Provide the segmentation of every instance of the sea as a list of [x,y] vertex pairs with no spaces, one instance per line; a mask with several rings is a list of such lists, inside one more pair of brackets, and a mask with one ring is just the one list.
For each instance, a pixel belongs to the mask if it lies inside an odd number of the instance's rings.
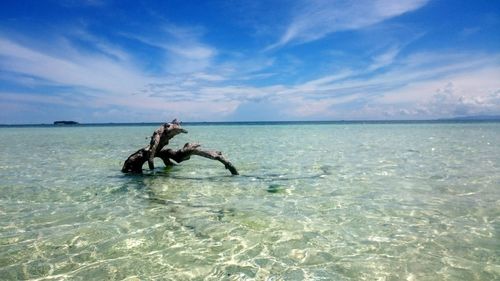
[[167,147],[179,149],[187,142],[198,142],[206,149],[222,151],[241,174],[233,177],[219,162],[195,156],[179,165],[167,168],[157,159],[156,168],[141,175],[124,174],[120,171],[124,161],[129,155],[147,144],[158,124],[129,124],[54,126],[5,126],[0,128],[0,280],[329,280],[500,280],[500,122],[442,122],[312,122],[258,123],[187,123],[183,125],[189,133],[176,136]]

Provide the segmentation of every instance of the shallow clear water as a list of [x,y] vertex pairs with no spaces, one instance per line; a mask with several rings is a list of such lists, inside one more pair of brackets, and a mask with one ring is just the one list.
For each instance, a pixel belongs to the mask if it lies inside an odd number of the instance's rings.
[[232,176],[220,163],[196,157],[167,171],[157,159],[157,170],[142,176],[123,175],[120,171],[121,165],[128,155],[146,144],[155,127],[141,126],[111,127],[0,128],[0,275],[2,280],[30,279],[47,280],[418,280],[500,280],[500,123],[451,124],[371,124],[220,126],[186,126],[190,133],[173,139],[170,147],[179,147],[187,141],[200,141],[205,148],[222,150],[238,169],[242,176]]

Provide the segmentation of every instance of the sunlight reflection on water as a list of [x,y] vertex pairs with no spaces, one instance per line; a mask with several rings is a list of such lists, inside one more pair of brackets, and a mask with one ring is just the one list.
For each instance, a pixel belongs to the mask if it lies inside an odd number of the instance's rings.
[[292,125],[280,126],[188,126],[189,133],[173,140],[170,147],[179,147],[187,141],[199,141],[207,148],[222,150],[243,175],[234,177],[217,162],[195,157],[172,169],[158,168],[141,176],[122,175],[120,171],[122,161],[145,142],[153,127],[0,128],[0,276],[5,280],[46,278],[84,280],[106,279],[117,280],[176,280],[195,279],[218,280],[305,280],[494,280],[500,278],[499,243],[498,235],[500,207],[500,152],[497,145],[500,140],[500,123],[479,124]]

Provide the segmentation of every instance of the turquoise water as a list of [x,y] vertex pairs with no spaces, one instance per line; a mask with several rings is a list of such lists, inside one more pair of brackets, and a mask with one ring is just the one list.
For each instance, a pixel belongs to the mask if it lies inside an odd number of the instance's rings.
[[200,142],[205,148],[222,150],[238,169],[242,176],[233,176],[218,162],[196,157],[172,169],[165,169],[158,159],[156,171],[140,176],[123,175],[119,169],[129,154],[146,144],[155,126],[135,126],[24,128],[0,128],[0,276],[2,280],[30,279],[37,280],[500,280],[500,123],[450,123],[446,124],[363,124],[196,126],[185,126],[189,133],[175,138],[169,147],[179,147],[187,141]]

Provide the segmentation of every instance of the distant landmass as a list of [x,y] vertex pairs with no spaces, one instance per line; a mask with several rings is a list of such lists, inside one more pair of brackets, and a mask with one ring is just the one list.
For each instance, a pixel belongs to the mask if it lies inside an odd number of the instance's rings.
[[452,118],[442,119],[445,120],[467,121],[470,120],[482,120],[486,121],[493,120],[500,120],[500,115],[477,115],[473,116],[461,116]]
[[78,125],[79,123],[75,121],[54,121],[53,124],[56,125]]

